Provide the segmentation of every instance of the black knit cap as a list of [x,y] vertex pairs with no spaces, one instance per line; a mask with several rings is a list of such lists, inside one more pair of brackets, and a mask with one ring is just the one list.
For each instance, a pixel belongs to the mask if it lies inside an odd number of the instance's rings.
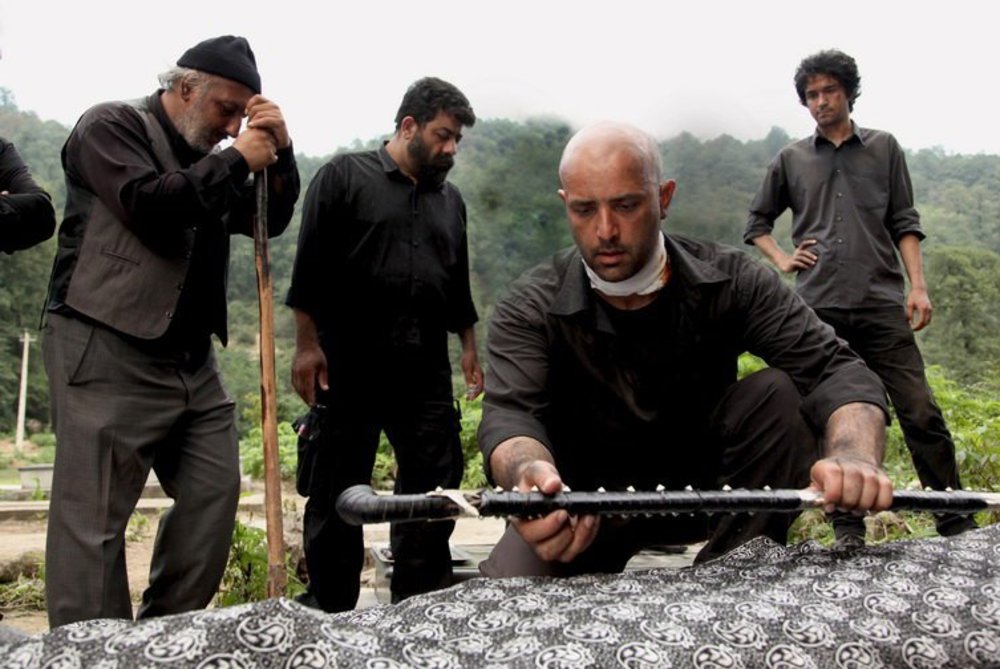
[[261,91],[261,82],[254,55],[246,39],[238,36],[226,35],[204,40],[186,51],[177,62],[177,66],[189,68],[220,76],[243,84],[258,95]]

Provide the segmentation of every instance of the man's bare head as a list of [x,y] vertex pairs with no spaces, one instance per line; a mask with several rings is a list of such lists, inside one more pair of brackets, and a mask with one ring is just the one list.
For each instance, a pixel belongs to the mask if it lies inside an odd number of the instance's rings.
[[563,152],[559,167],[560,182],[565,188],[567,175],[582,162],[592,165],[597,161],[605,160],[614,153],[628,152],[638,161],[644,174],[644,179],[657,186],[662,182],[662,162],[656,140],[646,132],[628,124],[605,121],[588,126],[576,133],[567,144]]

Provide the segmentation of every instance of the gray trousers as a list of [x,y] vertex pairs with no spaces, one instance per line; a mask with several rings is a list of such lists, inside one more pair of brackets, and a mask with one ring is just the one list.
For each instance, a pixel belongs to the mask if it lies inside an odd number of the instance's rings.
[[227,561],[239,493],[238,447],[234,424],[234,403],[224,391],[213,352],[195,364],[184,353],[155,354],[110,331],[75,319],[49,313],[43,341],[43,353],[48,376],[57,444],[46,548],[46,600],[51,627],[93,618],[133,618],[125,561],[125,531],[151,467],[174,504],[160,519],[150,570],[150,581],[137,616],[141,618],[187,611],[206,606],[216,592]]

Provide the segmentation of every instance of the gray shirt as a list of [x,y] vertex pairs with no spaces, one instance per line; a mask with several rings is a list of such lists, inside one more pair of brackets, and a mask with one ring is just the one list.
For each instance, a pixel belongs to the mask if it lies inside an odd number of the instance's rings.
[[908,233],[924,238],[913,202],[912,185],[902,149],[892,135],[882,131],[855,127],[853,135],[837,147],[818,133],[786,146],[770,164],[763,183],[751,206],[743,239],[750,245],[756,237],[771,233],[775,219],[790,207],[792,211],[792,240],[796,246],[806,239],[816,239],[817,265],[797,273],[796,289],[809,305],[815,308],[847,308],[900,305],[904,302],[904,282],[896,252],[900,238]]

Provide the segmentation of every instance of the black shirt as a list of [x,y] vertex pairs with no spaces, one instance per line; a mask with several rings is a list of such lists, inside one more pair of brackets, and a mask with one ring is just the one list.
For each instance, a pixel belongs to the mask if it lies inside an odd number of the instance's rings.
[[338,155],[320,169],[307,190],[291,286],[285,303],[310,315],[315,321],[328,356],[332,353],[338,360],[328,360],[334,373],[341,369],[362,372],[371,362],[364,352],[411,353],[419,357],[431,357],[447,366],[447,331],[458,332],[476,323],[477,315],[470,292],[466,226],[466,209],[458,189],[449,182],[431,184],[415,183],[405,175],[383,146],[380,150]]
[[490,322],[485,401],[478,439],[487,464],[494,447],[511,437],[526,436],[539,440],[552,452],[563,479],[570,487],[585,488],[685,482],[683,476],[698,468],[705,449],[711,413],[737,376],[737,358],[747,350],[789,374],[804,398],[803,413],[818,432],[823,430],[832,411],[849,402],[868,402],[886,409],[882,383],[773,271],[734,249],[668,234],[666,245],[671,264],[671,280],[652,303],[634,313],[613,310],[590,289],[577,248],[566,249],[521,277],[496,307]]
[[10,253],[16,250],[27,248],[50,238],[55,228],[55,214],[49,195],[34,181],[29,170],[14,145],[0,137],[0,191],[7,191],[7,195],[0,195],[0,251]]
[[914,204],[912,185],[902,149],[892,135],[882,131],[854,127],[853,135],[837,147],[817,132],[782,149],[769,167],[763,183],[751,206],[744,239],[750,245],[757,236],[771,233],[775,219],[789,207],[792,211],[792,240],[796,246],[807,238],[819,241],[812,248],[818,255],[817,265],[797,272],[796,288],[812,308],[846,308],[899,305],[903,303],[903,279],[895,249],[904,234],[913,234],[922,240],[924,236]]
[[[63,148],[61,157],[67,184],[67,202],[50,289],[49,310],[81,318],[65,302],[88,219],[92,198],[98,197],[140,238],[156,241],[181,228],[195,229],[196,237],[190,263],[175,314],[162,344],[185,347],[192,341],[201,345],[213,331],[226,342],[226,301],[225,290],[228,260],[228,234],[252,234],[252,220],[256,204],[248,166],[239,151],[231,147],[207,154],[190,147],[164,112],[158,90],[145,101],[167,134],[171,148],[182,169],[167,173],[152,151],[142,119],[130,103],[103,104],[89,110],[74,129]],[[273,235],[284,229],[290,220],[299,191],[299,178],[291,146],[278,152],[278,162],[268,168],[269,185],[268,214],[269,233]]]

